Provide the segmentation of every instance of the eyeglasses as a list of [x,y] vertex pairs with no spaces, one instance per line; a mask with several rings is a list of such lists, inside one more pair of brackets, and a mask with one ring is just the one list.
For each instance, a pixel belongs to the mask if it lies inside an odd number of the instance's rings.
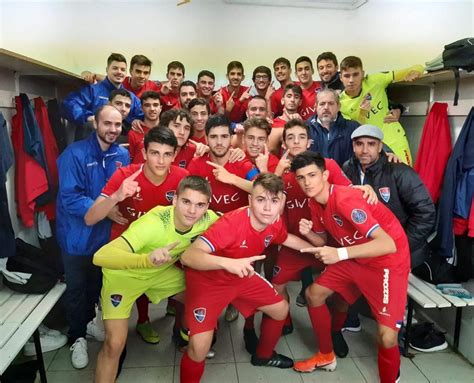
[[255,80],[267,80],[270,78],[266,75],[256,75],[255,78]]

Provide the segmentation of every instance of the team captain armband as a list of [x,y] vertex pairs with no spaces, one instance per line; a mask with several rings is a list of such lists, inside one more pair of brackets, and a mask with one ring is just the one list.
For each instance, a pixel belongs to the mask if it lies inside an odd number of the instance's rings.
[[340,261],[346,260],[349,259],[348,252],[346,247],[342,247],[344,248],[337,248],[337,253]]
[[258,169],[254,167],[247,173],[245,179],[250,181],[254,179],[259,173],[259,171]]

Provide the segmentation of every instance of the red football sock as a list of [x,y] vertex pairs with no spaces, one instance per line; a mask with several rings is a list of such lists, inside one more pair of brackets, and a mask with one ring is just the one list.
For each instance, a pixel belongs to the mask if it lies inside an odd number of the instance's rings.
[[331,316],[328,308],[326,304],[318,307],[312,307],[308,306],[308,311],[316,338],[318,338],[319,342],[319,351],[324,354],[327,354],[333,351],[333,347],[331,333]]
[[398,375],[400,367],[400,354],[398,345],[390,348],[383,348],[379,346],[378,353],[378,365],[380,381],[382,383],[394,383]]
[[255,328],[254,323],[255,315],[250,315],[245,319],[244,328],[245,329],[253,329]]
[[256,353],[257,357],[263,359],[268,359],[272,357],[275,348],[281,335],[285,320],[275,320],[265,315],[263,315],[261,327],[259,343],[258,342]]
[[331,312],[332,318],[332,330],[333,332],[337,332],[341,331],[343,327],[347,317],[347,312],[335,311]]
[[149,321],[148,312],[148,307],[149,301],[148,297],[144,294],[143,293],[136,301],[137,308],[138,314],[138,318],[137,323],[141,324]]
[[199,362],[194,361],[189,357],[187,352],[185,352],[182,358],[180,366],[180,383],[199,383],[204,372],[205,365],[205,361]]
[[175,301],[174,302],[175,310],[176,310],[174,327],[175,329],[179,329],[183,327],[183,320],[184,310],[184,306],[181,302]]

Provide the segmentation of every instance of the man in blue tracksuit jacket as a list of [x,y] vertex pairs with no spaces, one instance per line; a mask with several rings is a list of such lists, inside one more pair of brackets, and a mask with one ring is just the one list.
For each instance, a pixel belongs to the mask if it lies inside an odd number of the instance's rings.
[[94,333],[89,329],[95,327],[95,322],[91,322],[95,316],[95,305],[98,301],[101,284],[101,270],[92,263],[93,254],[110,239],[111,219],[106,219],[92,226],[87,226],[84,220],[85,215],[101,192],[106,183],[118,167],[129,165],[129,153],[115,143],[120,134],[122,127],[122,116],[116,108],[107,104],[96,111],[94,125],[96,130],[88,138],[74,143],[67,147],[57,160],[59,176],[59,187],[57,201],[57,235],[63,258],[66,282],[66,315],[69,326],[69,339],[72,344],[72,365],[77,368],[83,368],[88,364],[86,336],[86,331]]
[[[96,84],[88,85],[75,92],[70,93],[63,102],[63,113],[66,119],[78,125],[83,125],[93,121],[95,112],[100,106],[108,103],[110,93],[115,89],[121,88],[127,72],[127,64],[124,56],[117,53],[113,53],[107,58],[106,78],[102,81]],[[132,106],[127,120],[130,124],[134,120],[138,119],[143,120],[143,115],[140,100],[132,93],[130,93],[132,100]]]

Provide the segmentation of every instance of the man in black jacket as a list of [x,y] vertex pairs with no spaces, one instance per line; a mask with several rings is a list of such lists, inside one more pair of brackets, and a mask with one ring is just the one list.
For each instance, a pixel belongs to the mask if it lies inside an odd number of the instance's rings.
[[[416,172],[410,167],[402,163],[388,162],[387,157],[383,149],[383,133],[378,127],[370,125],[362,125],[351,134],[354,156],[343,165],[343,170],[354,185],[368,184],[372,186],[381,202],[385,204],[396,216],[404,228],[409,241],[411,256],[411,268],[414,269],[425,261],[427,254],[427,239],[433,231],[435,223],[435,207],[425,186]],[[354,330],[357,326],[349,326]]]

